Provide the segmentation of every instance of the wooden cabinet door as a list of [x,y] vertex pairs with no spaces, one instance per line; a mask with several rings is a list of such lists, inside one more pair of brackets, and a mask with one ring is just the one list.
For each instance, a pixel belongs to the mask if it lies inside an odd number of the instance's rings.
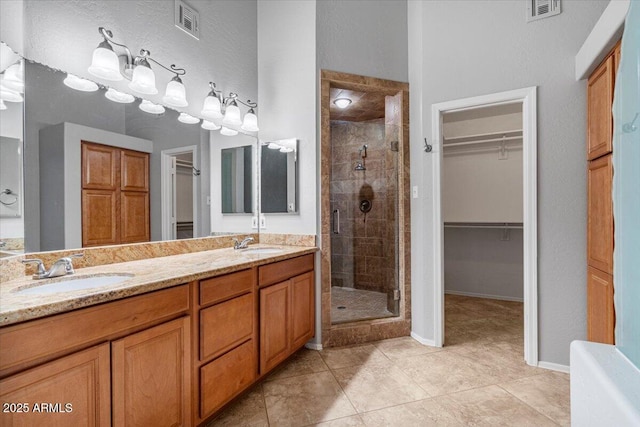
[[122,426],[187,426],[191,425],[190,351],[189,338],[190,330],[188,317],[183,317],[112,342],[112,405],[113,425]]
[[67,356],[15,375],[0,381],[0,400],[3,404],[7,403],[16,404],[12,410],[28,408],[28,412],[0,411],[0,425],[8,427],[13,426],[110,426],[110,365],[109,346],[107,343]]
[[119,149],[114,147],[98,144],[89,143],[83,141],[81,150],[82,152],[82,188],[109,190],[115,190],[119,185]]
[[309,272],[291,279],[291,296],[292,300],[291,307],[292,313],[291,318],[292,346],[292,350],[299,348],[315,335],[315,326],[314,276],[312,272]]
[[145,153],[128,150],[122,150],[120,157],[121,161],[121,189],[125,191],[148,191],[149,187],[149,154]]
[[587,103],[588,123],[588,159],[591,160],[599,157],[612,151],[612,134],[613,124],[612,111],[614,80],[614,58],[611,54],[590,77],[588,81],[588,87],[587,91],[588,99]]
[[82,189],[82,243],[83,247],[115,244],[119,243],[118,213],[117,192],[109,190],[102,190]]
[[289,280],[260,289],[260,371],[262,375],[267,372],[289,356],[290,352],[290,303],[291,301]]
[[591,341],[609,344],[614,344],[614,337],[615,317],[613,295],[614,297],[613,282],[613,276],[592,267],[588,267],[587,295],[587,303],[588,319],[587,324],[588,340]]
[[598,269],[609,274],[613,274],[613,223],[612,200],[612,178],[613,174],[612,161],[612,155],[607,155],[596,160],[589,162],[588,177],[588,226],[587,231],[588,265]]
[[149,196],[148,192],[136,192],[122,191],[120,195],[120,243],[126,243],[145,242],[150,240],[150,225],[149,202]]

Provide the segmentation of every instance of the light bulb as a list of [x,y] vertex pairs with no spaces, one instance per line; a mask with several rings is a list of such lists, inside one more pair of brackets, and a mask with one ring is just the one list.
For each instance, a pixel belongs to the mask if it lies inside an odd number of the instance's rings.
[[213,122],[207,120],[203,120],[201,127],[204,129],[209,130],[217,130],[221,128],[221,127],[217,125]]
[[114,102],[121,103],[130,103],[134,102],[135,98],[133,95],[127,94],[116,90],[110,87],[105,94],[106,98]]
[[108,42],[105,39],[93,52],[92,62],[88,70],[94,76],[111,81],[119,81],[123,79],[123,77],[120,71],[119,59]]
[[228,136],[234,136],[238,134],[238,131],[222,126],[220,132],[221,135]]
[[96,83],[86,79],[68,73],[66,78],[63,81],[64,84],[69,87],[78,91],[91,92],[97,91],[99,87]]
[[186,124],[194,124],[199,123],[200,119],[197,118],[190,115],[186,113],[180,113],[178,120],[179,121]]
[[201,113],[204,117],[212,119],[219,119],[223,117],[221,110],[221,104],[219,98],[211,93],[204,99],[203,108]]
[[156,83],[155,74],[151,68],[147,65],[145,65],[146,61],[145,61],[138,64],[133,71],[132,79],[128,86],[133,90],[140,93],[148,95],[154,95],[158,93],[158,89],[156,87]]
[[165,112],[165,108],[161,105],[155,104],[147,100],[142,100],[139,106],[139,109],[150,114],[161,114]]
[[338,98],[333,101],[333,102],[336,106],[342,109],[346,108],[348,106],[352,103],[352,100],[348,98]]
[[238,126],[242,124],[242,120],[240,118],[240,111],[235,101],[231,101],[231,102],[226,108],[224,117],[223,124]]
[[3,83],[5,87],[9,88],[11,90],[21,93],[24,91],[24,66],[22,60],[10,66],[5,70]]
[[180,78],[176,75],[167,85],[163,101],[167,106],[178,108],[187,107],[188,103],[186,99],[186,91],[184,86]]
[[245,114],[243,122],[241,129],[251,132],[255,132],[259,131],[259,129],[257,123],[257,117],[252,107],[247,114]]

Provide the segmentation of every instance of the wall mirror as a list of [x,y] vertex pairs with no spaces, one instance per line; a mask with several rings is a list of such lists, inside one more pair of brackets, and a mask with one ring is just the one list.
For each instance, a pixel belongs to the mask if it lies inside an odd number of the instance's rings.
[[298,160],[299,148],[297,139],[287,139],[261,142],[260,183],[260,212],[269,214],[279,213],[298,214]]
[[253,214],[253,170],[254,146],[250,145],[222,149],[220,159],[221,205],[223,214]]
[[[4,241],[15,234],[24,241],[24,249],[28,252],[82,247],[80,213],[78,201],[70,205],[64,190],[58,196],[49,190],[55,183],[48,182],[47,190],[43,191],[47,175],[41,172],[43,167],[63,171],[58,175],[63,179],[78,181],[69,185],[79,188],[79,151],[69,156],[56,151],[43,156],[41,136],[56,132],[54,126],[64,123],[75,125],[92,136],[82,139],[106,145],[123,146],[117,141],[123,138],[148,141],[149,163],[149,217],[150,240],[154,241],[185,237],[201,237],[214,234],[245,233],[253,232],[250,217],[240,221],[226,221],[218,215],[222,213],[221,197],[213,198],[213,186],[220,182],[219,162],[213,170],[210,165],[220,157],[221,149],[242,146],[251,147],[252,154],[258,150],[256,137],[240,133],[235,136],[225,136],[201,128],[199,124],[187,124],[177,121],[178,112],[168,108],[161,114],[150,114],[140,109],[140,98],[129,104],[113,102],[105,97],[105,87],[90,93],[69,88],[63,83],[67,73],[25,60],[25,102],[14,106],[25,109],[24,131],[15,132],[19,143],[24,133],[26,142],[21,146],[26,174],[16,173],[14,179],[23,179],[23,190],[14,192],[19,196],[24,193],[24,207],[22,217],[9,224],[9,218],[1,218],[0,238]],[[173,192],[173,202],[189,209],[179,209],[180,219],[174,217],[175,233],[167,233],[164,214]],[[164,186],[165,163],[173,158],[176,166],[176,181]],[[8,110],[2,110],[3,145],[5,141],[5,128],[19,128],[22,122],[5,120]],[[257,193],[257,179],[250,179],[251,187],[246,192],[254,197]],[[64,230],[67,236],[63,238],[48,236],[49,230]],[[253,212],[256,202],[244,204],[244,211]],[[254,153],[247,161],[253,165],[247,169],[257,170]],[[22,118],[22,114],[15,113],[14,118]],[[90,139],[99,134],[100,140]],[[76,231],[66,232],[68,227]]]

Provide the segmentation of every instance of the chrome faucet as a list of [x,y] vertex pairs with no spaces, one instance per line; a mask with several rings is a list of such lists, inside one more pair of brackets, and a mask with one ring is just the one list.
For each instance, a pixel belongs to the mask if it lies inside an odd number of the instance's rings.
[[245,249],[248,247],[248,243],[254,241],[254,237],[249,236],[240,241],[236,238],[233,238],[234,244],[234,249],[236,250],[241,249]]
[[63,257],[56,261],[48,271],[46,269],[41,259],[25,259],[21,262],[25,264],[30,263],[36,263],[37,272],[33,276],[34,279],[41,279],[57,277],[75,273],[72,262],[72,258],[82,257],[84,253],[77,253],[79,254],[74,254],[67,257]]

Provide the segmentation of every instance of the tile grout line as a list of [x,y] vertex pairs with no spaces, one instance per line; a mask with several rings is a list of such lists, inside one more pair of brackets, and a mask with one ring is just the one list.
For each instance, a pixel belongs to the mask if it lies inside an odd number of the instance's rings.
[[[551,421],[555,424],[560,426],[561,425],[559,422],[536,409],[523,400],[518,397],[507,390],[499,384],[496,384],[497,386],[506,392],[513,397],[538,413]],[[516,381],[518,380],[513,380]]]

